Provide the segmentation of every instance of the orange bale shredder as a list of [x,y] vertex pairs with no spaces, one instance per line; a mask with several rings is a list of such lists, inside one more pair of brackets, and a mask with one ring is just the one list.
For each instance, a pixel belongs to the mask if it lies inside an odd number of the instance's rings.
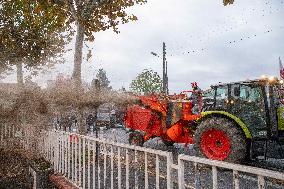
[[[202,99],[200,94],[200,103],[194,105],[191,99],[187,97],[185,93],[181,93],[180,95],[171,95],[166,97],[152,96],[139,96],[139,103],[129,106],[126,113],[124,123],[125,121],[125,126],[131,130],[129,137],[130,144],[142,146],[144,142],[152,138],[157,137],[161,137],[165,144],[181,143],[192,144],[193,140],[192,131],[195,126],[195,121],[199,119],[201,116]],[[199,113],[193,114],[192,110],[193,106],[199,106]],[[185,91],[193,93],[195,91]]]

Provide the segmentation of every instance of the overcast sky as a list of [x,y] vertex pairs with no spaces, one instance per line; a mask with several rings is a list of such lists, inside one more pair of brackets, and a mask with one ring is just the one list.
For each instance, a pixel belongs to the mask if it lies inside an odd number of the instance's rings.
[[[117,89],[123,86],[128,88],[131,81],[144,69],[152,69],[161,74],[162,70],[162,60],[150,54],[151,50],[162,56],[162,42],[166,42],[167,50],[169,85],[170,92],[178,92],[183,90],[190,89],[190,83],[196,81],[204,89],[215,83],[259,78],[262,74],[278,75],[278,57],[281,56],[284,60],[284,0],[235,0],[235,4],[224,7],[221,0],[148,0],[148,4],[136,6],[128,10],[138,16],[138,21],[119,26],[120,34],[109,31],[97,33],[95,43],[89,44],[94,56],[88,62],[84,59],[83,74],[83,79],[89,82],[95,77],[96,72],[100,67],[105,69],[113,87]],[[48,79],[52,79],[60,72],[71,75],[73,66],[73,51],[66,55],[67,60],[66,64],[58,66],[51,73],[37,77],[36,81],[42,84]],[[85,58],[88,48],[84,48]],[[16,78],[11,76],[9,80]],[[72,49],[75,44],[71,44]]]

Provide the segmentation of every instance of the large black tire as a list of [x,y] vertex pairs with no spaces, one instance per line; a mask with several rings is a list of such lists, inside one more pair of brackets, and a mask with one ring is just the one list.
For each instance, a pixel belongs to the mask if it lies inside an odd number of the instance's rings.
[[[223,160],[228,162],[237,163],[241,163],[246,159],[247,155],[247,141],[245,136],[242,130],[236,126],[236,124],[229,120],[225,118],[213,117],[214,118],[209,118],[202,121],[197,127],[194,137],[195,144],[194,146],[197,156],[202,157],[219,160]],[[211,133],[217,134],[213,132],[216,131],[224,135],[227,140],[228,139],[230,145],[226,145],[225,142],[221,142],[216,139],[219,137],[214,136],[212,140],[211,139]],[[208,139],[212,141],[217,147],[204,147],[209,143],[204,139]],[[220,159],[220,156],[218,149],[222,147],[223,144],[224,149],[229,149],[221,153],[224,156],[220,155],[224,159]],[[209,157],[205,154],[206,149],[204,148],[210,149],[206,151],[212,152],[213,157]],[[215,157],[214,154],[217,154]],[[214,149],[215,151],[216,153],[214,153]],[[211,145],[212,146],[212,142]]]
[[144,139],[143,135],[139,132],[134,131],[136,132],[131,132],[129,135],[129,143],[130,145],[143,146],[144,143]]

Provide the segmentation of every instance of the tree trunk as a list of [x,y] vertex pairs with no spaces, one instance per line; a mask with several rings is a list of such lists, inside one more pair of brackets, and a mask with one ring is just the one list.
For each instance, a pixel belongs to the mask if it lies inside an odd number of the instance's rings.
[[17,82],[19,86],[23,86],[23,72],[22,65],[23,67],[22,63],[18,63],[16,66],[17,70]]
[[80,134],[85,134],[87,133],[86,124],[85,119],[86,121],[86,117],[84,117],[84,115],[82,107],[81,107],[77,108],[78,117],[77,115],[77,117],[79,126],[79,130],[78,130]]
[[72,76],[75,83],[75,87],[77,88],[81,87],[81,74],[82,56],[83,45],[84,37],[84,27],[79,23],[77,23],[77,30],[75,46],[74,61],[73,75]]
[[[80,99],[80,95],[79,97],[81,86],[81,71],[82,59],[82,55],[84,36],[84,28],[78,21],[77,26],[77,30],[75,46],[74,61],[74,65],[72,78],[75,85],[75,89],[78,95],[77,98]],[[86,132],[86,126],[84,121],[84,117],[83,113],[82,108],[79,103],[78,105],[77,103],[77,116],[79,127],[78,129],[80,134],[85,134]],[[79,100],[78,101],[80,104]]]

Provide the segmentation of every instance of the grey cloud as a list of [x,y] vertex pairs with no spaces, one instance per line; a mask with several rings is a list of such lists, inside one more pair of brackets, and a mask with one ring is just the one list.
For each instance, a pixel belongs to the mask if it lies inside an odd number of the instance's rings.
[[[120,88],[123,84],[125,88],[137,74],[145,68],[152,68],[161,74],[161,60],[149,53],[153,51],[161,55],[163,41],[167,42],[167,56],[169,67],[169,84],[171,92],[177,92],[190,88],[190,82],[195,81],[199,82],[203,89],[214,83],[258,78],[261,74],[269,74],[278,75],[278,57],[282,56],[284,62],[284,38],[282,34],[284,30],[284,5],[278,0],[270,0],[267,6],[266,1],[252,0],[237,0],[232,6],[223,7],[221,0],[194,0],[149,0],[148,4],[135,7],[128,11],[137,14],[139,21],[120,26],[121,33],[117,35],[111,31],[97,33],[93,51],[94,56],[91,63],[85,63],[83,69],[84,79],[91,80],[96,69],[103,67],[106,71],[114,88]],[[69,61],[63,66],[58,66],[57,70],[68,73],[72,71],[73,52],[67,55]],[[264,34],[268,30],[272,30],[271,32]]]

